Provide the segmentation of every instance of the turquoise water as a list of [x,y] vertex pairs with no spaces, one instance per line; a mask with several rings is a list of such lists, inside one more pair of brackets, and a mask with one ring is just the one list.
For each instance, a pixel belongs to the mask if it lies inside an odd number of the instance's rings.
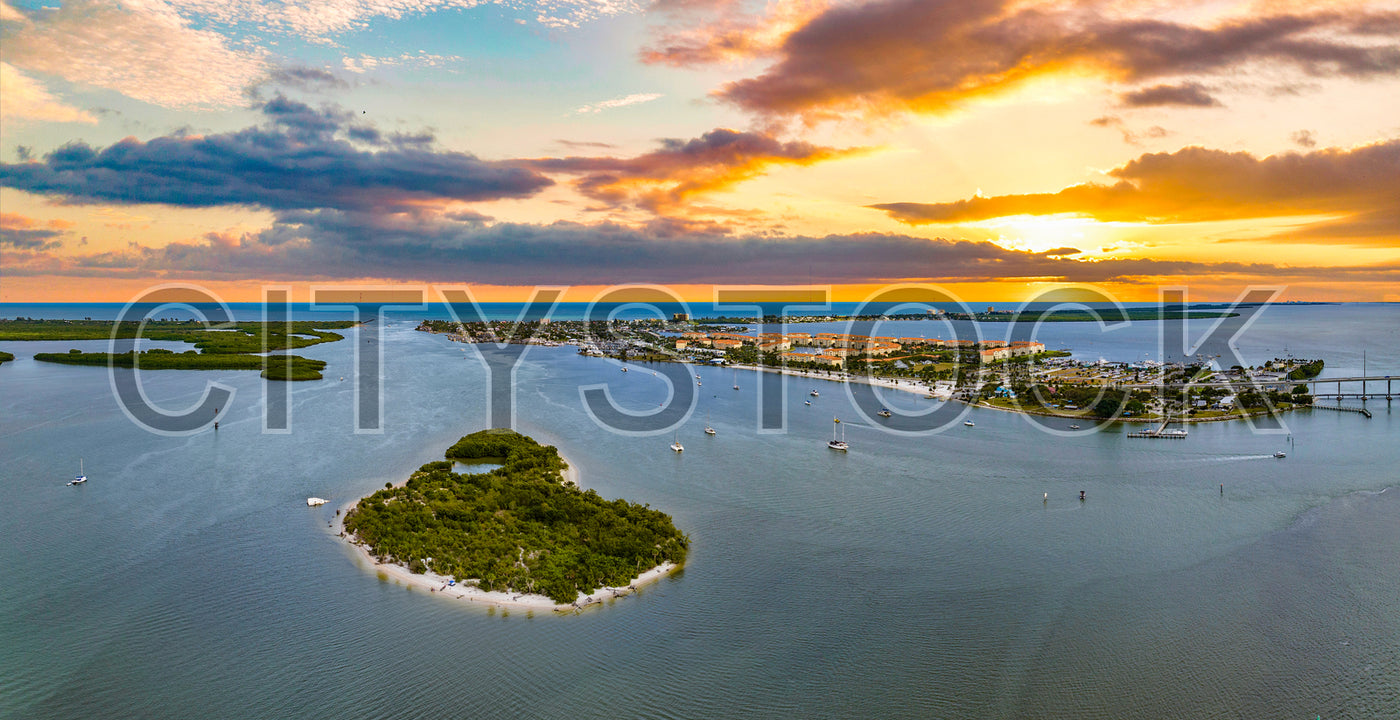
[[[610,605],[569,617],[472,607],[384,582],[360,566],[328,527],[337,508],[434,459],[459,436],[486,425],[486,375],[474,355],[439,337],[413,332],[414,316],[402,316],[386,328],[384,433],[355,433],[350,342],[312,347],[303,354],[329,361],[326,381],[294,385],[291,434],[262,434],[261,382],[253,373],[146,372],[146,391],[167,408],[193,405],[211,378],[238,390],[217,431],[173,439],[141,431],[117,408],[102,369],[36,364],[32,353],[88,346],[74,342],[5,344],[19,359],[0,367],[0,536],[7,538],[0,595],[0,717],[583,717],[1374,718],[1400,715],[1400,491],[1400,409],[1372,400],[1373,418],[1318,410],[1288,416],[1292,437],[1254,435],[1242,422],[1196,425],[1182,442],[1129,440],[1118,429],[1072,439],[1042,434],[1016,414],[972,410],[977,426],[912,439],[849,420],[845,456],[825,449],[833,415],[856,417],[839,385],[823,383],[813,407],[803,405],[811,380],[792,381],[786,399],[787,433],[758,434],[754,376],[705,367],[698,409],[679,431],[687,450],[672,454],[669,431],[648,437],[608,434],[584,412],[578,388],[604,382],[620,404],[641,412],[666,399],[667,387],[642,364],[623,375],[611,361],[579,357],[566,348],[531,348],[517,375],[518,429],[561,448],[591,489],[665,509],[692,538],[692,557],[684,571]],[[1394,305],[1270,308],[1240,344],[1260,362],[1282,350],[1329,359],[1328,375],[1367,370],[1400,374],[1400,312]],[[1143,323],[1122,331],[1119,353],[1150,351],[1156,330]],[[1055,326],[1046,344],[1090,342],[1083,326]],[[64,487],[81,458],[90,480],[84,487]],[[913,408],[929,400],[889,396],[890,407]],[[329,498],[326,506],[306,508],[306,496]]]

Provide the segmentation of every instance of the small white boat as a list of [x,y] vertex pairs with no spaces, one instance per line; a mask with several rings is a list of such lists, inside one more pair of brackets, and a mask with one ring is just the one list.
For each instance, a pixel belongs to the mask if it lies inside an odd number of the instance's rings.
[[882,408],[877,414],[882,417],[888,418],[892,416],[892,412],[886,408]]
[[669,446],[672,450],[678,453],[682,452],[684,449],[683,445],[680,443],[677,436],[673,441],[673,443]]
[[1080,429],[1080,426],[1076,424],[1071,424],[1073,425],[1069,425],[1069,429],[1076,430]]
[[1282,451],[1278,451],[1273,454],[1274,458],[1282,459],[1286,457],[1286,453]]
[[716,435],[716,431],[712,426],[707,425],[704,431],[707,435],[712,435],[710,436]]
[[80,470],[79,474],[66,484],[69,486],[79,485],[87,482],[87,477],[83,468],[83,462],[80,458]]
[[706,417],[706,425],[703,431],[708,435],[712,436],[716,435],[716,431],[710,423],[709,413],[707,410]]
[[975,427],[975,423],[971,421],[966,421],[965,420],[964,425],[968,427]]
[[315,497],[308,497],[306,501],[308,507],[313,507],[325,504],[328,502],[326,499]]
[[811,401],[805,401],[805,405],[809,406],[812,404]]
[[816,389],[809,391],[809,395],[812,397],[819,397],[819,393]]
[[628,368],[624,366],[625,367],[621,367],[621,372],[628,372]]
[[703,383],[699,381],[696,382],[697,386],[702,386]]

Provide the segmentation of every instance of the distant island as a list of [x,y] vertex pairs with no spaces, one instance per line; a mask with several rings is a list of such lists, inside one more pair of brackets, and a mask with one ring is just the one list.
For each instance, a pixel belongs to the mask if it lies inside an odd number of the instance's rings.
[[3,364],[5,362],[14,360],[14,355],[8,352],[0,351],[0,364]]
[[918,313],[891,313],[848,315],[766,315],[759,317],[740,317],[718,316],[692,319],[687,322],[697,325],[723,325],[763,323],[771,325],[863,321],[906,321],[949,320],[988,322],[1097,322],[1150,321],[1184,319],[1210,319],[1235,316],[1239,315],[1225,306],[1191,306],[1185,309],[1158,306],[1151,307],[1079,309],[1028,310],[1024,311],[988,309],[984,312],[963,313],[934,310]]
[[[657,577],[684,564],[689,542],[664,512],[622,500],[605,500],[593,490],[582,490],[565,480],[566,464],[555,449],[511,430],[495,429],[468,434],[446,451],[446,460],[424,464],[401,485],[391,484],[356,503],[343,517],[344,536],[374,562],[406,571],[432,589],[470,600],[567,610],[622,593],[644,580]],[[467,474],[453,472],[453,461],[492,462],[501,465],[485,473]]]
[[[1216,368],[1205,358],[1191,364],[1149,361],[1119,362],[1074,360],[1069,349],[1048,349],[1041,342],[854,335],[835,333],[701,331],[692,321],[645,320],[459,323],[424,319],[416,330],[447,335],[451,341],[467,343],[498,342],[577,346],[581,354],[634,362],[690,362],[872,385],[924,395],[925,399],[958,401],[996,409],[1074,419],[1161,423],[1218,421],[1273,414],[1314,405],[1309,381],[1324,369],[1323,359],[1275,358],[1255,367]],[[1171,317],[1155,308],[1137,308],[1128,312],[1153,313],[1156,320]]]
[[84,352],[74,349],[64,353],[39,353],[34,356],[37,361],[76,365],[136,367],[146,370],[182,369],[187,370],[259,370],[265,379],[292,381],[321,379],[326,362],[293,355],[268,354],[344,339],[342,335],[331,331],[356,326],[354,321],[310,321],[255,323],[229,323],[208,327],[197,321],[149,320],[142,329],[140,323],[93,320],[50,320],[18,318],[0,320],[0,340],[19,341],[135,339],[139,333],[142,340],[191,343],[196,349],[182,352],[160,349],[124,353]]

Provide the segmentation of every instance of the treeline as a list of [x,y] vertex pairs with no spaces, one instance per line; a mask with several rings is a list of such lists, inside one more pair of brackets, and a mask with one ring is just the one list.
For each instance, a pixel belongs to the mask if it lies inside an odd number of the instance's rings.
[[343,336],[330,330],[356,326],[355,321],[304,321],[257,323],[227,323],[207,328],[198,321],[151,320],[142,330],[139,323],[96,320],[41,320],[18,318],[12,320],[0,319],[0,339],[20,341],[55,340],[96,340],[141,338],[145,340],[189,343],[199,350],[179,353],[163,349],[150,350],[134,355],[132,351],[116,354],[100,352],[39,353],[34,358],[39,361],[78,365],[109,365],[146,369],[223,370],[259,370],[265,379],[291,381],[321,379],[326,362],[293,355],[257,355],[253,353],[276,352],[342,340]]
[[1287,374],[1287,379],[1296,380],[1310,379],[1316,377],[1322,372],[1325,362],[1321,359],[1317,359],[1295,368]]
[[0,351],[0,363],[14,360],[14,355],[8,352]]
[[33,341],[56,340],[107,340],[114,336],[118,339],[133,339],[139,335],[146,340],[190,343],[204,353],[258,353],[302,348],[321,343],[342,340],[343,336],[330,330],[350,328],[358,324],[353,321],[315,321],[226,323],[207,328],[198,321],[148,321],[143,331],[139,323],[96,320],[39,320],[18,319],[0,319],[0,340]]
[[[642,572],[663,562],[684,563],[689,541],[663,512],[622,500],[605,500],[595,492],[562,485],[560,476],[565,466],[556,449],[509,430],[484,430],[464,437],[445,452],[448,460],[424,464],[401,488],[387,487],[361,500],[346,516],[345,527],[382,561],[404,564],[413,572],[431,571],[490,590],[539,593],[561,603],[573,602],[580,592],[606,586],[622,586]],[[452,460],[492,459],[502,466],[485,474],[452,473]]]
[[186,370],[260,370],[262,377],[272,380],[296,381],[321,379],[325,361],[293,356],[275,355],[271,356],[225,353],[198,353],[192,350],[179,353],[164,349],[153,349],[139,353],[129,352],[116,354],[101,352],[85,353],[75,349],[65,353],[39,353],[35,355],[36,361],[75,365],[138,367],[143,370],[179,369]]

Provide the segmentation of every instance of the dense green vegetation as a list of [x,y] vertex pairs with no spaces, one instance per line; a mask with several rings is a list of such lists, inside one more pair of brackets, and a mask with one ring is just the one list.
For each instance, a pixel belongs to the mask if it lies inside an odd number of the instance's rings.
[[[677,530],[666,513],[622,500],[605,500],[592,490],[584,491],[560,483],[564,465],[555,448],[509,430],[483,430],[466,436],[446,451],[447,460],[425,464],[400,487],[387,487],[363,499],[347,515],[344,527],[382,561],[405,564],[413,572],[431,571],[463,581],[474,581],[481,589],[544,594],[559,603],[572,603],[580,593],[601,587],[625,585],[638,574],[663,562],[684,563],[689,539]],[[498,461],[502,467],[483,474],[452,473],[452,460],[482,460]]]
[[328,330],[349,328],[357,324],[352,321],[307,321],[259,323],[226,323],[207,328],[198,321],[148,321],[143,331],[139,323],[92,320],[49,320],[16,318],[0,320],[0,340],[34,341],[53,340],[105,340],[113,337],[114,325],[117,339],[128,339],[140,336],[147,340],[191,343],[203,353],[257,353],[302,348],[321,343],[341,340],[343,336]]
[[263,377],[272,380],[319,380],[326,362],[295,356],[259,356],[250,353],[275,352],[342,340],[343,336],[327,329],[341,329],[355,326],[353,321],[307,321],[259,323],[229,323],[208,328],[198,321],[150,320],[142,330],[139,323],[85,320],[44,320],[18,318],[0,320],[0,339],[19,341],[55,340],[106,340],[115,336],[119,339],[141,338],[149,340],[189,343],[199,349],[181,353],[160,349],[141,352],[138,359],[130,352],[113,355],[101,352],[39,353],[35,360],[67,364],[131,367],[135,365],[142,369],[233,370],[260,370]]
[[1295,368],[1287,374],[1287,379],[1296,380],[1310,379],[1316,377],[1322,372],[1325,362],[1321,359],[1317,359]]
[[132,352],[114,354],[101,352],[84,353],[75,349],[65,353],[39,353],[34,356],[37,361],[77,365],[87,365],[129,367],[138,366],[143,370],[180,369],[191,370],[260,370],[263,377],[273,380],[309,380],[322,379],[321,371],[327,364],[323,361],[294,356],[269,356],[229,353],[197,353],[193,350],[179,353],[163,349],[153,349],[139,353],[135,358]]
[[14,355],[8,352],[0,351],[0,364],[14,359]]

